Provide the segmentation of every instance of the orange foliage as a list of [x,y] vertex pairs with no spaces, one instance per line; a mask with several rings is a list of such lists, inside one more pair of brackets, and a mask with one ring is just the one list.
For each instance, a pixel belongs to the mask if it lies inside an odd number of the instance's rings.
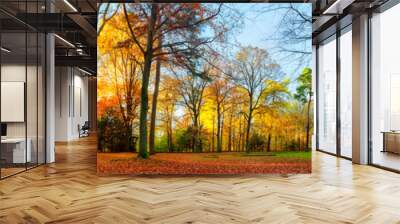
[[[143,55],[136,43],[133,43],[123,12],[119,12],[106,23],[98,38],[98,108],[97,112],[98,118],[102,118],[106,111],[111,108],[118,112],[120,117],[127,116],[127,105],[133,105],[130,116],[132,123],[138,122],[137,109],[140,103],[140,91],[141,71],[139,67],[143,65]],[[223,61],[218,58],[219,53],[211,51],[208,56],[217,68],[212,67],[208,71],[210,78],[201,101],[202,105],[198,112],[204,151],[214,151],[216,145],[218,112],[220,122],[222,151],[245,151],[245,136],[248,116],[247,112],[250,104],[250,96],[244,87],[231,78],[224,78],[226,73],[238,74],[238,69],[231,69],[231,61]],[[291,149],[288,145],[304,145],[304,126],[306,119],[302,105],[295,105],[291,99],[287,102],[277,105],[269,105],[267,94],[262,94],[257,106],[253,106],[255,111],[252,119],[250,136],[256,134],[263,139],[263,151],[279,151]],[[180,88],[184,79],[191,77],[189,71],[184,71],[183,77],[177,77],[168,72],[168,65],[185,64],[185,54],[165,54],[157,57],[162,60],[162,78],[158,100],[156,130],[156,140],[162,140],[168,137],[168,142],[177,145],[178,131],[189,129],[192,124],[190,108],[182,103],[182,94]],[[199,3],[184,3],[179,6],[167,5],[162,9],[165,15],[174,15],[173,19],[162,28],[163,33],[168,33],[172,30],[185,25],[182,21],[187,20],[187,9],[194,9],[201,18],[207,9]],[[133,32],[137,32],[138,42],[145,47],[147,25],[134,13],[128,13],[129,20],[134,26]],[[249,50],[245,50],[238,53],[233,61],[243,61],[249,57]],[[160,53],[167,53],[168,49],[164,48]],[[187,150],[176,146],[175,150]],[[209,172],[215,168],[203,168]],[[137,165],[127,164],[134,169]],[[157,46],[157,38],[152,45]],[[149,92],[154,87],[151,82]],[[134,73],[131,69],[136,65]],[[271,89],[276,90],[287,86]],[[264,91],[269,94],[274,91]],[[149,80],[152,82],[153,74]],[[242,172],[247,172],[245,167]],[[270,82],[265,86],[271,86]],[[169,40],[165,37],[164,42]],[[196,164],[202,166],[205,164]]]
[[[130,39],[126,22],[123,14],[118,13],[106,23],[102,31],[98,37],[98,50],[99,54],[98,63],[98,81],[97,88],[98,96],[97,115],[100,119],[108,109],[112,108],[116,109],[125,108],[127,103],[128,98],[132,97],[133,110],[140,104],[140,94],[139,73],[138,75],[139,68],[138,64],[142,62],[141,54],[138,53],[139,49],[130,43]],[[133,20],[135,16],[134,14],[130,14],[130,18]],[[120,111],[120,113],[128,114],[130,112],[124,111]]]
[[238,157],[236,153],[226,153],[218,154],[218,159],[214,153],[159,153],[154,155],[148,159],[139,159],[135,153],[98,153],[97,158],[97,172],[100,174],[122,174],[137,175],[146,174],[183,175],[202,174],[200,175],[219,174],[266,174],[311,173],[311,164],[309,160],[291,160],[287,158],[283,160],[269,156],[263,158],[245,157]]

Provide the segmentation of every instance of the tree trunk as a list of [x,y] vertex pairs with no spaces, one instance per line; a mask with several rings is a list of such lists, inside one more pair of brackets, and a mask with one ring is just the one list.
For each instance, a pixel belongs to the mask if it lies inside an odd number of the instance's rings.
[[222,150],[221,139],[222,141],[221,136],[221,114],[220,109],[218,104],[217,106],[217,152],[221,152]]
[[139,152],[138,156],[142,158],[148,158],[147,143],[147,124],[148,102],[148,92],[149,80],[153,55],[153,42],[155,22],[156,21],[158,6],[157,4],[152,4],[150,22],[149,21],[147,40],[146,50],[144,60],[144,65],[142,78],[141,97],[140,117],[139,134]]
[[307,108],[307,117],[306,134],[306,149],[308,152],[309,148],[309,141],[310,125],[310,113],[309,115],[310,111],[311,99],[311,94],[309,94],[309,98]]
[[253,109],[253,95],[251,91],[249,94],[249,106],[247,123],[246,132],[246,152],[249,153],[250,151],[250,133],[252,117]]
[[267,152],[270,152],[271,148],[271,133],[268,134],[267,147]]
[[248,118],[247,122],[246,133],[246,152],[249,153],[250,151],[250,132],[251,126],[252,114],[252,110],[250,109]]
[[169,138],[168,142],[169,140],[169,146],[167,147],[169,147],[168,151],[171,152],[175,151],[174,150],[174,147],[172,135],[172,129],[171,132],[170,131],[168,138]]
[[172,152],[171,149],[171,143],[170,139],[172,139],[170,137],[171,133],[170,135],[169,125],[167,125],[167,131],[166,129],[167,137],[167,144],[168,152]]
[[212,126],[212,149],[211,149],[213,153],[215,150],[215,118],[213,115]]
[[246,131],[246,119],[244,118],[243,120],[241,134],[242,135],[241,150],[242,151],[244,152],[245,151],[246,143],[245,135]]
[[196,148],[197,152],[201,152],[203,151],[202,148],[201,129],[200,131],[201,127],[200,122],[200,111],[199,114],[197,116],[197,120],[196,137]]
[[225,119],[224,114],[221,114],[221,121],[220,136],[220,149],[221,147],[220,151],[222,152],[223,146],[223,137],[224,123]]
[[167,142],[168,152],[173,152],[172,135],[172,115],[170,119],[169,115],[167,115],[167,123],[166,121],[167,125],[166,129],[167,135]]
[[232,130],[232,141],[231,139],[233,148],[232,152],[233,151],[237,151],[236,146],[236,138],[235,134],[236,136],[235,127],[233,127]]
[[238,151],[241,151],[242,139],[243,134],[242,133],[242,120],[240,116],[239,117],[239,130],[237,131],[239,131],[238,135],[239,133],[238,146]]
[[297,151],[300,151],[301,147],[301,139],[299,135],[298,139],[298,143],[299,147]]
[[229,123],[229,127],[228,142],[228,151],[231,152],[232,150],[232,133],[233,135],[232,130],[232,119],[233,115],[231,113]]
[[192,142],[192,152],[197,152],[199,151],[198,142],[198,134],[199,130],[198,119],[198,115],[195,111],[194,114],[193,121],[193,125]]
[[288,147],[288,145],[289,137],[287,128],[286,127],[285,136],[285,144],[284,142],[285,146],[286,147],[284,147],[286,151]]
[[[244,121],[245,123],[244,119],[241,119],[239,121],[239,151],[242,152],[244,151]],[[241,121],[243,120],[243,122]]]
[[[157,101],[159,90],[160,78],[160,74],[161,62],[160,58],[157,58],[156,67],[156,72],[154,90],[152,101],[151,118],[150,128],[149,145],[150,153],[151,155],[155,153],[154,145],[155,139],[155,127],[157,108]],[[161,47],[162,43],[161,38],[159,38],[158,47]]]
[[249,112],[249,116],[247,118],[246,136],[246,152],[249,153],[250,151],[250,135],[251,121],[253,113],[253,99],[252,95],[250,95],[250,99]]

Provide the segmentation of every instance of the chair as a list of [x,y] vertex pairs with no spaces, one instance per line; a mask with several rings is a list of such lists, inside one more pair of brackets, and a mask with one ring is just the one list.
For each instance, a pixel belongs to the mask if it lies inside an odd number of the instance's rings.
[[79,124],[78,126],[79,136],[79,138],[84,137],[90,136],[89,135],[90,126],[89,121],[85,121],[84,126],[83,124],[81,128]]

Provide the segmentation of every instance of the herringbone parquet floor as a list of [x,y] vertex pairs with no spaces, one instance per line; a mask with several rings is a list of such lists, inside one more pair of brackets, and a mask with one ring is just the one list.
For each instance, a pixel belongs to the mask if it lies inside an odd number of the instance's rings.
[[167,223],[297,223],[368,223],[375,224],[400,223],[400,175],[371,167],[354,165],[348,161],[320,153],[313,153],[313,175],[276,176],[270,175],[263,176],[243,177],[131,177],[127,176],[107,177],[97,177],[95,163],[96,158],[95,141],[92,137],[81,141],[57,145],[57,163],[40,167],[22,174],[0,181],[0,223]]

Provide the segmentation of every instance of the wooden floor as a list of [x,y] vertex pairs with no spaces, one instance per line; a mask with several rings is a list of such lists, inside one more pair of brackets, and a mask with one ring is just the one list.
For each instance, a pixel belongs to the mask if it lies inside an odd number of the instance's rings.
[[374,164],[380,165],[386,167],[397,170],[400,170],[400,155],[398,154],[393,153],[389,152],[383,152],[376,150],[375,150],[373,154],[373,160]]
[[0,181],[0,223],[158,223],[335,223],[400,223],[400,175],[372,167],[353,165],[348,161],[321,153],[314,153],[313,158],[313,171],[312,175],[276,176],[271,175],[247,177],[133,177],[126,176],[110,177],[100,177],[96,175],[96,147],[94,139],[86,139],[81,141],[57,146],[57,163],[40,167]]

